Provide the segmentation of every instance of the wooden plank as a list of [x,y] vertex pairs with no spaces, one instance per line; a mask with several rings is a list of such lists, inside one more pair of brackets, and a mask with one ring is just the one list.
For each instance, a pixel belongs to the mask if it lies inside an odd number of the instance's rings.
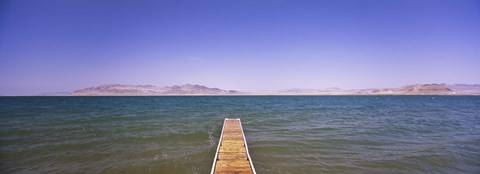
[[225,118],[223,127],[213,164],[211,174],[256,174],[255,170],[248,151],[248,146],[247,146],[240,119]]

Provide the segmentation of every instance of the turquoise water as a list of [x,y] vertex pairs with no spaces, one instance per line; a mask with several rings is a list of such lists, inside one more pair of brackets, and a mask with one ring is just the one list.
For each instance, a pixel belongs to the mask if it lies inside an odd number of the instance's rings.
[[264,173],[480,173],[480,97],[452,96],[333,96],[249,97],[195,97],[0,97],[0,173],[206,173],[210,172],[224,117],[241,118],[255,168],[259,174]]

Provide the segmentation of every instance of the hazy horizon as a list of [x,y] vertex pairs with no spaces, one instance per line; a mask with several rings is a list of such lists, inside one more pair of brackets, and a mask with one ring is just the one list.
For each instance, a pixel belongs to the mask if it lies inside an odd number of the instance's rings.
[[455,84],[480,84],[480,7],[480,2],[475,0],[419,1],[394,0],[390,1],[371,0],[319,1],[204,1],[104,1],[59,1],[55,0],[39,1],[28,0],[20,1],[5,0],[0,2],[0,95],[36,95],[53,92],[69,92],[83,88],[113,83],[138,85],[143,84],[162,86],[193,84],[244,91],[277,90],[296,88],[321,89],[335,87],[346,89],[381,88],[394,88],[412,84],[440,83]]
[[[455,84],[437,83],[430,83],[426,84],[416,83],[414,84],[408,84],[400,86],[394,87],[380,87],[358,88],[341,88],[337,87],[317,88],[309,88],[297,87],[278,89],[269,89],[247,90],[229,89],[221,88],[218,89],[225,90],[233,90],[239,92],[245,92],[248,94],[262,95],[266,95],[287,94],[282,92],[288,92],[292,90],[300,90],[296,92],[300,92],[306,90],[327,90],[336,88],[344,92],[351,90],[353,90],[353,93],[346,93],[346,95],[355,95],[355,91],[360,90],[366,90],[377,89],[381,90],[386,89],[399,89],[405,87],[420,85],[426,85],[433,84],[453,86],[458,85],[473,85],[477,87],[474,88],[478,88],[477,86],[480,86],[480,84],[473,84],[459,83]],[[62,96],[65,94],[70,94],[80,90],[83,90],[94,87],[98,87],[106,85],[116,85],[139,86],[150,86],[150,84],[125,84],[114,83],[110,84],[104,84],[93,86],[86,87],[72,90],[73,91],[59,91],[45,92],[36,94],[18,95],[11,95],[5,94],[0,96],[58,96],[56,95]],[[158,87],[167,87],[189,85],[198,85],[210,88],[219,88],[214,86],[208,86],[200,84],[193,84],[180,84],[160,86],[152,85]],[[467,94],[463,93],[462,95],[477,95],[471,93]],[[295,92],[288,94],[290,95],[295,94]],[[191,95],[195,95],[199,95],[197,94],[203,95],[200,93]],[[310,94],[308,93],[303,93],[299,95],[306,94]],[[439,95],[438,93],[433,95]],[[330,94],[335,94],[334,92]],[[410,95],[415,95],[414,93]],[[326,95],[327,93],[323,94]]]

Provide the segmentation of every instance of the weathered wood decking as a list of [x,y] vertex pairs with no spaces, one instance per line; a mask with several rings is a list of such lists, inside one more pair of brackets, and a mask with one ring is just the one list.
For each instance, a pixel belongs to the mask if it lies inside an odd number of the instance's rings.
[[248,149],[240,119],[225,118],[219,143],[212,167],[211,174],[224,174],[222,173],[231,174],[256,174],[254,167],[249,154]]

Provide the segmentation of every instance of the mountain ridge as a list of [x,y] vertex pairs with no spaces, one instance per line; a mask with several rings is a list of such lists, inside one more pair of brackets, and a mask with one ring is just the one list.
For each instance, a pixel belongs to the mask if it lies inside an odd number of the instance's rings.
[[148,96],[163,95],[221,95],[235,94],[240,92],[233,90],[224,90],[217,88],[210,88],[205,86],[188,84],[184,85],[177,85],[161,87],[152,85],[135,85],[113,84],[105,84],[95,87],[91,87],[83,89],[77,90],[71,93],[72,96],[114,96],[118,95],[120,96],[124,95],[128,96],[132,95],[133,96],[139,95],[140,96],[144,95]]
[[397,88],[381,88],[359,89],[341,89],[336,87],[332,88],[320,89],[294,88],[286,90],[276,91],[249,92],[233,90],[226,90],[218,88],[211,88],[206,86],[195,84],[191,84],[167,86],[162,87],[151,85],[136,85],[114,84],[106,84],[98,86],[81,89],[68,94],[70,96],[153,96],[176,95],[480,95],[480,84],[454,84],[450,85],[446,84],[439,84],[433,83],[431,84],[418,84],[408,85]]

